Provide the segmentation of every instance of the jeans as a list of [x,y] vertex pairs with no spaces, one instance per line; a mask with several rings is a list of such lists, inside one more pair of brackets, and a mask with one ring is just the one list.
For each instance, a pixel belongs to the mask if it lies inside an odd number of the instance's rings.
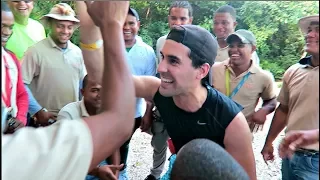
[[301,152],[299,151],[294,153],[293,157],[290,159],[287,158],[282,160],[282,179],[285,180],[319,180],[319,153],[317,153]]

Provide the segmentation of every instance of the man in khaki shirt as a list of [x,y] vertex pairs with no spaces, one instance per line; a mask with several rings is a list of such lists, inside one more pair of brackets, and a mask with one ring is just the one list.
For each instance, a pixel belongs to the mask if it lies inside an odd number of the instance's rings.
[[[283,84],[278,99],[280,104],[275,113],[263,150],[261,152],[265,161],[274,159],[272,143],[281,131],[287,126],[286,130],[286,134],[297,130],[313,130],[319,128],[319,15],[315,15],[302,18],[297,22],[305,38],[305,51],[311,55],[302,59],[296,64],[292,65],[283,75]],[[319,141],[309,145],[305,145],[295,150],[295,152],[292,158],[284,158],[282,162],[282,180],[293,180],[297,179],[306,180],[312,180],[319,179]]]
[[[251,53],[256,49],[256,39],[252,32],[241,29],[228,36],[227,41],[230,58],[222,62],[214,64],[212,68],[212,80],[214,88],[226,95],[244,107],[243,112],[249,124],[252,132],[255,126],[264,124],[267,115],[274,111],[276,104],[276,99],[275,84],[273,76],[270,72],[265,71],[255,64],[251,58]],[[262,98],[263,102],[261,109],[255,111],[259,98]]]
[[[234,32],[237,24],[236,19],[236,11],[233,7],[228,5],[224,5],[217,9],[218,10],[214,13],[213,20],[213,31],[217,39],[219,46],[217,55],[216,60],[216,62],[221,62],[229,58],[228,51],[228,49],[226,39],[230,34]],[[255,50],[252,53],[252,59],[254,63],[259,66],[260,62],[259,58]]]
[[[130,72],[126,63],[125,47],[123,41],[122,27],[128,11],[129,5],[129,1],[95,1],[89,8],[90,15],[93,20],[100,28],[104,42],[104,59],[102,68],[105,70],[99,83],[103,82],[105,87],[108,87],[108,91],[102,91],[102,113],[76,121],[60,121],[48,127],[42,128],[23,128],[12,135],[2,135],[2,178],[9,180],[19,180],[23,179],[30,180],[83,180],[88,172],[95,168],[102,160],[109,156],[125,142],[131,135],[134,122],[133,120],[135,108],[135,104],[134,87]],[[84,59],[92,67],[96,59]],[[17,166],[17,162],[23,162],[23,166]],[[123,113],[123,109],[126,109],[126,113]],[[2,116],[4,111],[2,105]],[[112,180],[117,179],[114,176]]]
[[[29,95],[34,97],[36,101],[30,101],[30,106],[37,106],[40,107],[30,114],[35,116],[37,120],[40,124],[46,124],[49,119],[55,119],[55,117],[63,106],[71,102],[79,101],[79,90],[80,82],[86,73],[82,53],[79,47],[78,47],[70,41],[74,31],[79,25],[79,20],[75,17],[75,13],[69,5],[65,3],[59,3],[54,6],[48,14],[42,17],[42,23],[46,26],[50,28],[51,32],[49,37],[37,43],[29,48],[25,54],[22,65],[23,80],[27,88],[30,88]],[[48,112],[44,111],[45,108]]]

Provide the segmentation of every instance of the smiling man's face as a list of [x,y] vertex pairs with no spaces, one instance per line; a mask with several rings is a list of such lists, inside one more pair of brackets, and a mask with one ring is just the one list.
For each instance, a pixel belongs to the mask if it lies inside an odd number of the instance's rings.
[[138,21],[136,17],[130,14],[129,13],[126,19],[125,23],[123,27],[123,33],[125,42],[126,41],[130,41],[130,42],[134,40],[136,35],[138,34],[139,29],[140,25],[140,21]]
[[34,6],[33,5],[33,1],[27,0],[25,1],[8,1],[8,4],[13,13],[15,17],[29,17],[32,11]]

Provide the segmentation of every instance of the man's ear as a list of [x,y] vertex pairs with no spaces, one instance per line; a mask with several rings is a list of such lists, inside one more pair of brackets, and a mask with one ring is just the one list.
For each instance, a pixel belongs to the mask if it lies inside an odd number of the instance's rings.
[[252,45],[252,53],[256,50],[256,46],[254,45]]
[[82,96],[84,96],[84,90],[83,87],[80,91]]
[[197,78],[200,79],[204,79],[202,78],[206,77],[210,70],[211,69],[209,64],[207,63],[206,63],[202,65],[198,68],[199,70]]
[[233,22],[234,28],[235,29],[238,23],[235,21]]
[[140,25],[141,25],[140,21],[137,21],[137,23],[138,31],[140,29]]
[[190,17],[189,20],[189,24],[192,24],[193,20],[193,17]]

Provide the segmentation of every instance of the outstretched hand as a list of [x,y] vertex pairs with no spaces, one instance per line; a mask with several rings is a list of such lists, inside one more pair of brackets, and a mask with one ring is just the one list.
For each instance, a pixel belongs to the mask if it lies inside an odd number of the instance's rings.
[[285,158],[287,157],[291,158],[294,153],[296,149],[319,142],[319,129],[314,129],[316,130],[295,131],[289,132],[282,141],[279,146],[279,154],[281,158]]
[[118,23],[122,26],[124,23],[128,13],[129,7],[129,1],[116,1],[102,0],[100,1],[84,1],[86,4],[88,13],[91,17],[93,21],[96,25],[100,27],[105,24],[114,23]]

